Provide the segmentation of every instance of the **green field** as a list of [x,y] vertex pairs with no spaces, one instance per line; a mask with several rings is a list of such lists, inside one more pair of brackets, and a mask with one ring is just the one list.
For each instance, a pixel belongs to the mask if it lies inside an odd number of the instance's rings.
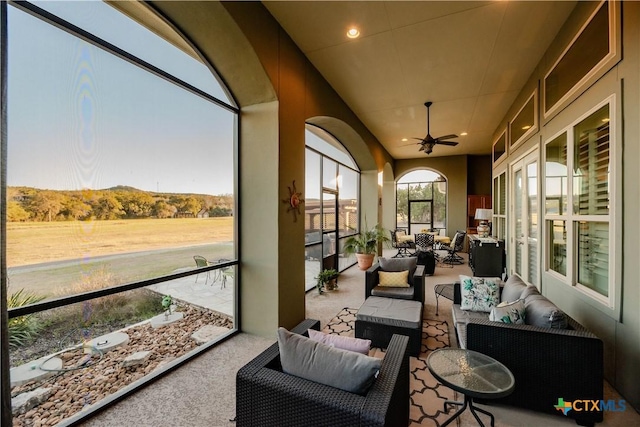
[[234,258],[233,235],[233,218],[143,219],[83,222],[79,221],[44,223],[7,223],[7,257],[9,288],[10,293],[23,288],[51,297],[68,295],[90,276],[107,272],[115,282],[104,285],[120,284],[169,274],[177,270],[195,267],[193,255],[202,255],[211,260],[222,258]]

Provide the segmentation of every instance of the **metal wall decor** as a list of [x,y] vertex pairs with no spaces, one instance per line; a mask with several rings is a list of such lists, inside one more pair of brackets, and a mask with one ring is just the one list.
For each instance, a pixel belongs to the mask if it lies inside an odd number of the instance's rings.
[[288,204],[287,212],[293,212],[294,222],[297,222],[297,216],[301,214],[300,207],[301,204],[304,203],[304,199],[301,198],[302,193],[297,191],[295,180],[292,181],[292,186],[288,186],[289,195],[288,198],[282,200],[282,202]]

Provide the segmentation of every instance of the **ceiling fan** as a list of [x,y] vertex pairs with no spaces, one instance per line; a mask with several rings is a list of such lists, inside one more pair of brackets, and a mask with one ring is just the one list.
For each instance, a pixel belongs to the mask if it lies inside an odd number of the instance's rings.
[[412,138],[421,141],[417,144],[421,145],[418,151],[423,151],[427,154],[430,154],[436,144],[446,145],[450,146],[454,146],[458,145],[458,142],[450,141],[446,141],[450,139],[457,138],[458,136],[454,134],[445,135],[440,137],[434,138],[430,135],[430,120],[429,111],[431,104],[433,103],[429,101],[424,104],[427,108],[427,135],[423,138]]

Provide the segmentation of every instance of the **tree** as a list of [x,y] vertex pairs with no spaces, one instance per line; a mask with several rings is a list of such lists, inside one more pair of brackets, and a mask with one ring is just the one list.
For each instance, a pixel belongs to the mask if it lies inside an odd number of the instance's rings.
[[97,219],[110,220],[116,219],[120,218],[125,215],[122,205],[115,195],[111,193],[106,193],[99,198],[93,208],[94,215]]
[[58,214],[61,211],[62,207],[63,196],[59,193],[52,191],[39,191],[30,199],[29,208],[36,219],[43,220],[52,221]]
[[88,204],[77,198],[78,197],[71,196],[66,199],[62,204],[61,213],[67,217],[65,218],[78,220],[86,218],[90,215],[92,211],[92,207]]
[[154,215],[158,218],[172,218],[175,214],[177,210],[174,206],[171,205],[164,200],[157,200],[152,210],[153,215]]
[[30,216],[28,212],[23,208],[19,202],[11,200],[7,204],[7,222],[19,222],[28,220]]
[[154,198],[149,194],[144,192],[138,191],[133,192],[129,191],[130,192],[118,192],[116,196],[121,203],[128,218],[138,218],[151,216],[153,207],[155,203]]

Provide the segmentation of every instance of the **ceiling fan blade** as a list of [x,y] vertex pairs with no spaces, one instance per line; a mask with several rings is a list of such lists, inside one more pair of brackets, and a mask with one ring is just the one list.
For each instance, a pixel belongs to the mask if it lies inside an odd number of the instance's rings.
[[424,151],[425,147],[425,145],[421,145],[421,148],[420,146],[419,151]]
[[450,146],[454,146],[458,145],[458,142],[452,141],[439,141],[439,140],[435,142],[438,144]]
[[440,140],[445,140],[449,139],[458,138],[458,136],[454,134],[448,134],[450,135],[441,136],[435,139]]

